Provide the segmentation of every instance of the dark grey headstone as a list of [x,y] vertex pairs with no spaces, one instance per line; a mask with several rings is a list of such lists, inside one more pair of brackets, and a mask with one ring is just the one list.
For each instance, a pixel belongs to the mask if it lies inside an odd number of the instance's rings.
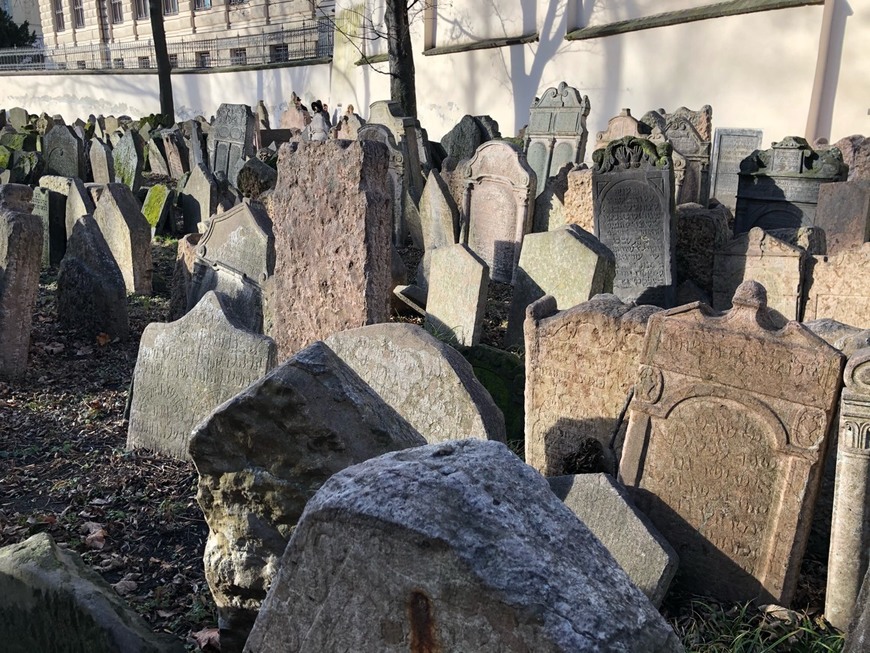
[[870,181],[848,181],[823,184],[819,189],[818,203],[815,218],[815,226],[824,230],[828,255],[833,255],[845,250],[859,246],[870,239]]
[[254,143],[254,134],[256,127],[256,118],[249,106],[241,104],[220,104],[208,138],[208,155],[211,171],[215,173],[222,171],[229,176],[231,171],[238,160],[254,156],[255,152]]
[[44,268],[58,266],[61,261],[66,250],[67,237],[65,220],[66,204],[66,197],[62,194],[39,186],[33,189],[33,213],[42,219],[43,229],[42,265]]
[[735,129],[721,128],[715,130],[712,150],[710,174],[710,195],[726,206],[733,212],[736,207],[736,199],[740,167],[740,163],[762,145],[762,130],[750,129]]
[[128,131],[118,142],[113,151],[116,181],[125,185],[134,193],[138,192],[142,182],[142,173],[144,161],[143,148],[144,144],[138,133],[134,131]]
[[69,127],[60,125],[49,131],[43,139],[43,153],[47,173],[68,177],[84,178],[84,149],[81,141]]

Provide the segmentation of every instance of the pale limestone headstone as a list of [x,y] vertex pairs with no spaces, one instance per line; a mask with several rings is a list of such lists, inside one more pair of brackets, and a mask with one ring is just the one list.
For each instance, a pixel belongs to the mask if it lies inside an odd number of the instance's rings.
[[21,107],[12,107],[7,113],[7,123],[19,130],[28,125],[29,115],[26,109]]
[[646,139],[626,137],[609,143],[605,148],[596,150],[593,155],[594,167],[592,178],[595,228],[595,236],[613,252],[616,258],[616,276],[614,282],[614,293],[625,301],[634,301],[667,307],[674,304],[674,204],[671,147],[667,142],[658,144]]
[[393,135],[397,145],[402,151],[405,164],[405,180],[406,188],[416,204],[421,196],[426,177],[431,166],[428,160],[426,145],[423,138],[423,131],[419,122],[415,118],[403,115],[402,108],[398,101],[375,101],[370,105],[369,112],[368,124],[378,124],[386,126]]
[[65,225],[66,237],[70,238],[75,222],[83,216],[93,214],[95,207],[94,203],[84,184],[81,179],[48,175],[40,177],[39,184],[40,186],[65,197]]
[[678,568],[678,556],[671,546],[643,513],[638,510],[625,489],[607,473],[590,473],[547,478],[551,489],[601,542],[633,582],[649,599],[656,607],[660,605]]
[[95,137],[90,142],[89,154],[91,171],[94,182],[100,184],[107,184],[115,181],[114,161],[112,151],[103,141]]
[[511,302],[505,344],[509,346],[523,346],[523,327],[527,307],[545,295],[551,295],[556,301],[558,310],[563,310],[584,302],[599,294],[612,292],[616,265],[613,253],[591,234],[574,225],[565,225],[557,230],[525,236],[517,270]]
[[865,243],[859,247],[830,256],[814,256],[812,263],[812,280],[807,293],[807,298],[803,316],[804,322],[827,317],[863,329],[870,329],[870,288],[867,283],[870,273],[870,243]]
[[66,195],[41,187],[35,187],[32,192],[32,212],[41,218],[43,229],[42,268],[53,267],[59,265],[66,249],[67,238],[65,221],[66,201]]
[[[279,151],[279,182],[270,199],[275,245],[274,276],[266,293],[265,333],[276,341],[281,359],[337,331],[387,321],[391,289],[390,205],[387,149],[381,144],[370,141],[330,141],[322,144],[284,144]],[[313,189],[330,187],[329,193],[317,193]]]
[[712,148],[710,178],[710,197],[715,198],[733,212],[736,207],[736,199],[739,181],[740,163],[762,147],[762,130],[746,129],[717,128],[714,133]]
[[826,237],[827,254],[834,255],[846,250],[859,247],[870,239],[870,181],[848,181],[823,184],[819,187],[819,192],[814,225],[823,229]]
[[83,216],[75,224],[67,245],[67,249],[58,271],[57,292],[57,308],[58,322],[65,327],[85,332],[92,338],[104,333],[111,338],[125,339],[129,334],[129,325],[124,278],[93,216]]
[[172,291],[170,300],[169,315],[171,320],[180,319],[187,311],[187,302],[192,278],[197,246],[203,234],[195,233],[179,238],[172,281]]
[[850,357],[844,374],[845,388],[841,395],[833,510],[825,603],[825,618],[836,628],[846,631],[854,615],[861,584],[867,572],[870,555],[870,349],[864,348]]
[[598,132],[596,136],[596,150],[605,148],[611,141],[620,140],[627,137],[642,138],[649,138],[650,134],[650,128],[633,117],[628,108],[622,108],[620,114],[610,119],[606,130],[602,132]]
[[564,218],[566,223],[576,224],[590,233],[594,233],[594,207],[592,189],[592,169],[583,166],[568,172],[568,186],[564,198]]
[[465,189],[460,210],[462,224],[463,242],[489,266],[492,280],[503,283],[512,283],[520,253],[520,248],[524,235],[530,232],[533,223],[534,195],[537,181],[534,172],[528,165],[523,154],[504,141],[490,141],[481,145],[463,170]]
[[795,320],[800,318],[800,305],[803,289],[803,277],[806,255],[801,249],[788,244],[758,228],[753,228],[749,233],[745,233],[731,241],[714,255],[712,292],[713,308],[724,311],[731,307],[731,299],[742,282],[750,279],[760,282],[767,290],[767,306],[787,320]]
[[6,207],[0,207],[0,378],[15,378],[22,374],[27,366],[33,310],[39,285],[39,276],[43,236],[41,218],[33,214],[14,211]]
[[112,183],[106,185],[96,205],[93,216],[123,276],[127,293],[150,295],[152,290],[151,228],[141,211],[138,202],[126,184]]
[[563,81],[555,88],[549,88],[531,105],[528,126],[525,133],[524,149],[528,163],[535,173],[537,181],[536,197],[542,193],[549,178],[556,175],[566,164],[579,164],[584,160],[588,132],[586,126],[586,118],[590,111],[590,99]]
[[438,248],[433,250],[424,324],[425,328],[436,337],[452,344],[463,346],[474,346],[480,341],[489,283],[489,266],[465,245],[457,244]]
[[60,125],[55,129],[50,130],[43,139],[42,150],[47,174],[84,179],[84,145],[71,128],[64,125]]
[[378,651],[383,653],[453,651],[533,651],[543,653],[575,651],[621,651],[627,653],[661,653],[683,651],[675,633],[586,526],[552,493],[547,483],[500,443],[468,440],[427,446],[389,454],[345,470],[330,478],[311,500],[289,544],[245,650],[272,653],[294,650],[329,651]]
[[[567,164],[561,169],[553,172],[551,177],[547,179],[543,189],[535,199],[534,217],[532,232],[539,233],[554,230],[573,222],[568,219],[565,207],[566,195],[568,188],[568,175],[573,168],[573,164]],[[590,232],[593,228],[590,220]]]
[[456,244],[459,234],[459,222],[458,209],[447,186],[437,170],[431,170],[420,201],[420,214],[424,251],[430,251],[439,247]]
[[[394,137],[387,127],[377,124],[367,124],[359,129],[355,140],[370,140],[382,143],[387,147],[389,158],[388,166],[390,185],[390,195],[392,202],[392,232],[393,244],[398,247],[404,247],[409,228],[405,218],[405,205],[406,201],[405,182],[405,164],[402,149],[398,147]],[[421,235],[417,233],[416,246],[422,248],[423,244]]]
[[221,104],[212,123],[208,139],[208,153],[210,168],[213,173],[223,172],[227,174],[231,182],[236,183],[231,173],[238,161],[255,155],[254,140],[254,133],[256,129],[256,119],[249,106],[242,104]]
[[581,472],[573,466],[578,453],[597,443],[609,468],[614,469],[616,461],[608,450],[623,426],[622,414],[635,380],[648,318],[662,309],[648,305],[636,307],[622,302],[613,295],[598,295],[589,301],[557,312],[555,300],[545,297],[529,307],[525,324],[525,461],[547,477]]
[[147,141],[148,155],[148,160],[151,172],[154,174],[162,176],[170,176],[168,164],[166,161],[165,152],[162,139],[157,132]]
[[778,316],[767,307],[764,288],[754,280],[742,283],[733,300],[734,307],[725,316],[697,303],[654,315],[649,322],[630,411],[630,419],[620,466],[620,480],[632,488],[636,502],[677,551],[681,561],[679,583],[684,590],[728,601],[753,600],[787,606],[793,596],[808,535],[842,369],[843,356],[796,321],[782,327]]
[[215,213],[217,206],[217,199],[218,189],[216,181],[205,165],[200,164],[192,170],[183,188],[179,192],[179,203],[181,207],[183,216],[184,232],[191,233],[198,231],[199,227]]
[[391,323],[338,332],[328,337],[325,342],[333,352],[355,371],[364,382],[430,443],[448,440],[471,438],[506,441],[504,417],[486,390],[475,377],[471,366],[456,350],[440,341],[416,325]]
[[123,135],[114,147],[112,154],[114,163],[115,175],[117,182],[126,185],[134,194],[138,192],[142,182],[142,173],[144,162],[144,144],[142,138],[137,132],[130,130]]
[[205,574],[224,628],[244,642],[277,571],[293,525],[298,521],[308,500],[331,475],[345,468],[390,451],[424,445],[426,441],[417,433],[321,341],[303,350],[217,409],[194,430],[189,451],[199,474],[198,500],[210,529],[204,555]]
[[189,460],[188,448],[191,431],[217,407],[266,374],[275,364],[275,344],[270,338],[252,333],[242,328],[215,293],[209,292],[181,319],[167,324],[153,323],[147,326],[141,338],[133,381],[133,394],[127,438],[127,449],[145,448],[183,460]]

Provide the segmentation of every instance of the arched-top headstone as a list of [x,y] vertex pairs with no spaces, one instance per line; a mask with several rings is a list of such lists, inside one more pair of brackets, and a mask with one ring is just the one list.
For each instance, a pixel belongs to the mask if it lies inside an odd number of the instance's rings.
[[256,118],[248,105],[240,104],[221,104],[211,128],[208,139],[208,149],[210,166],[213,173],[224,172],[229,176],[238,160],[255,155],[254,142],[254,134],[256,127]]
[[404,247],[407,233],[407,226],[404,219],[404,206],[405,160],[403,149],[399,147],[392,131],[386,126],[382,124],[369,123],[361,126],[357,131],[355,140],[363,141],[368,140],[380,142],[386,145],[389,153],[388,168],[391,190],[393,218],[393,243],[398,247]]

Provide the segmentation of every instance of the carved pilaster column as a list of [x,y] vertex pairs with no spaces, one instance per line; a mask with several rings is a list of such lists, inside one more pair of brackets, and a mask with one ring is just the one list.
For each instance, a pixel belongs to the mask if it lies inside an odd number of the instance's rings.
[[870,551],[870,464],[870,348],[857,351],[849,360],[844,375],[845,386],[841,399],[839,440],[836,467],[834,498],[826,596],[825,615],[829,622],[839,629],[846,630],[852,617],[857,597],[868,566]]

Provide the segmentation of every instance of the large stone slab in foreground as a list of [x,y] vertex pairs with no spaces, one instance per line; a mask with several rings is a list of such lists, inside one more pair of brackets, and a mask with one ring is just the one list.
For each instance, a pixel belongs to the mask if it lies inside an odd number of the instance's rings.
[[475,438],[505,441],[505,426],[504,417],[487,391],[475,377],[471,365],[454,349],[438,340],[423,329],[413,324],[390,323],[369,326],[337,333],[326,339],[326,344],[347,364],[388,404],[430,443],[453,439]]
[[204,556],[205,574],[221,615],[222,641],[244,640],[273,578],[291,533],[308,500],[333,473],[389,451],[426,444],[425,440],[375,394],[345,363],[320,341],[302,351],[214,411],[193,433],[189,451],[199,474],[198,500],[210,529]]
[[23,653],[57,651],[87,651],[91,653],[182,653],[185,649],[181,641],[169,636],[153,634],[144,620],[127,606],[101,577],[86,566],[75,553],[59,548],[48,534],[42,533],[31,537],[23,542],[0,549],[0,638],[2,649],[8,653]]
[[282,560],[281,568],[244,650],[251,652],[306,651],[434,651],[519,652],[634,651],[648,653],[682,650],[675,634],[596,538],[551,492],[545,480],[499,443],[464,440],[389,454],[334,475],[309,503]]

